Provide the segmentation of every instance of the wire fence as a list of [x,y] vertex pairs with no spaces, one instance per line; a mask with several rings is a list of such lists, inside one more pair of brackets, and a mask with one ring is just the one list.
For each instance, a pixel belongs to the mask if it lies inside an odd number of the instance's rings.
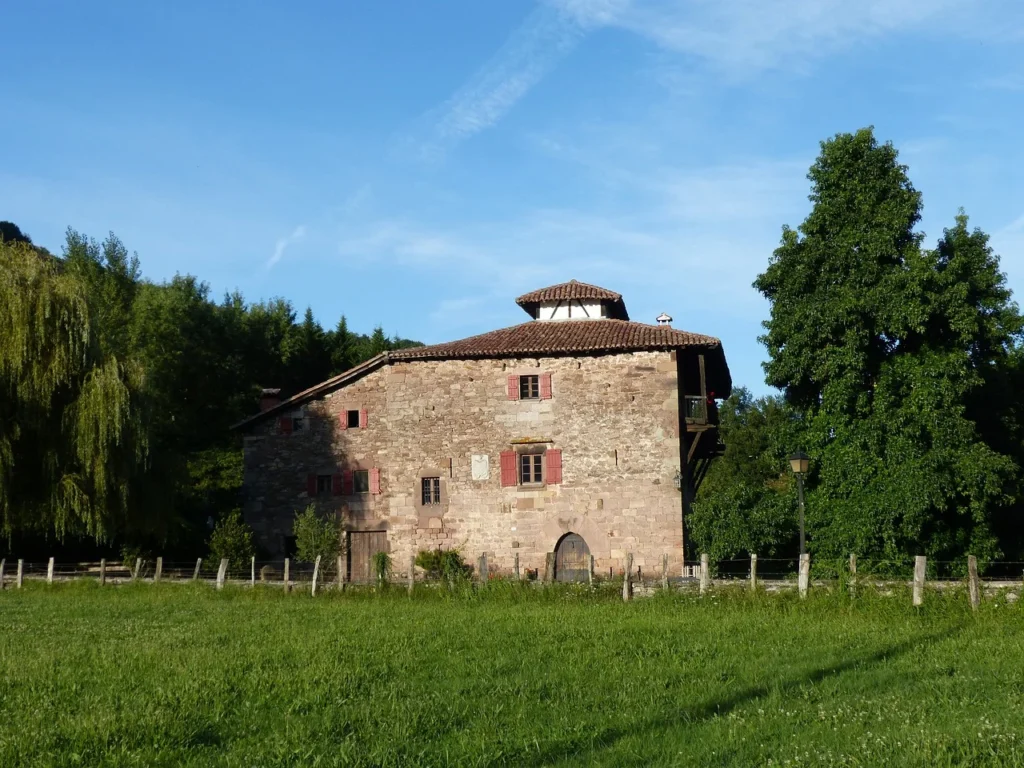
[[[811,586],[852,583],[885,587],[898,584],[913,585],[915,605],[920,603],[925,583],[938,588],[966,583],[975,607],[985,589],[1013,588],[1018,595],[1024,588],[1024,561],[978,561],[972,557],[955,560],[932,560],[921,557],[890,559],[860,559],[851,555],[848,559],[748,558],[711,561],[703,555],[699,564],[674,565],[670,574],[665,556],[659,568],[629,567],[628,575],[623,567],[596,568],[591,557],[589,569],[572,571],[571,579],[606,588],[621,588],[625,599],[667,588],[678,589],[696,588],[702,593],[713,587],[744,585],[769,590],[798,589],[803,597]],[[386,582],[390,585],[452,587],[453,582],[479,584],[496,581],[541,585],[563,580],[564,574],[555,573],[555,555],[549,552],[545,568],[519,569],[517,558],[514,573],[489,567],[486,556],[454,575],[427,572],[406,561],[405,567],[389,561],[384,574],[375,574],[369,567],[355,573],[344,556],[319,563],[298,562],[291,559],[257,559],[236,563],[198,558],[193,561],[140,558],[133,562],[107,561],[75,563],[0,559],[0,588],[21,587],[24,582],[48,582],[93,581],[103,584],[146,583],[210,583],[219,588],[229,584],[311,591],[374,588]]]

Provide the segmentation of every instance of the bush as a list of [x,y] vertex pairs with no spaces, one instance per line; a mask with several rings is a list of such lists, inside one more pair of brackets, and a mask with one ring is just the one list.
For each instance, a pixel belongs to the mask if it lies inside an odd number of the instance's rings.
[[415,560],[415,564],[426,572],[429,578],[443,578],[450,579],[470,577],[472,573],[472,566],[466,564],[459,550],[455,549],[439,550],[423,550],[418,553]]
[[330,565],[340,552],[341,530],[337,517],[324,518],[317,514],[315,506],[311,504],[297,514],[294,522],[293,529],[296,539],[296,560],[311,563],[319,556],[323,567]]
[[254,554],[252,530],[243,521],[239,510],[235,509],[218,521],[211,535],[208,545],[211,559],[218,563],[222,559],[228,559],[230,567],[236,570],[242,569],[248,565]]
[[378,552],[373,555],[373,563],[374,571],[377,577],[378,582],[383,583],[387,583],[389,577],[392,571],[392,557],[386,552]]

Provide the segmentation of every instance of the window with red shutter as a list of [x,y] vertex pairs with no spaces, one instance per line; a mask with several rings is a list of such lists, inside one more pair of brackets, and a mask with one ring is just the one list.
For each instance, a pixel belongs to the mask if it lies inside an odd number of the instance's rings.
[[307,493],[310,498],[316,497],[317,493],[317,476],[314,474],[308,474],[307,477]]
[[359,412],[359,428],[366,428],[368,424],[367,416],[368,416],[367,410],[361,409]]
[[550,373],[541,373],[539,381],[539,396],[541,400],[551,399],[552,395],[552,377]]
[[500,453],[501,487],[513,487],[517,485],[517,476],[516,453],[513,451],[505,451]]
[[292,417],[280,417],[278,421],[279,429],[280,434],[291,434],[293,425]]
[[370,471],[370,493],[378,496],[381,492],[381,477],[379,468],[372,468]]
[[507,383],[507,395],[509,400],[519,400],[519,375],[509,375]]
[[354,492],[354,475],[352,470],[343,470],[342,477],[343,495],[352,495]]
[[545,482],[548,484],[558,484],[562,482],[562,451],[559,449],[548,449],[545,454],[546,461],[545,474]]

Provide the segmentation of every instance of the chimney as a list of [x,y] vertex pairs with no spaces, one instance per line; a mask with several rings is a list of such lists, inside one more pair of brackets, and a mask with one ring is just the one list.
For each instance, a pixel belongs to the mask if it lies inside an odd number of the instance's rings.
[[673,318],[667,314],[663,312],[656,319],[658,325],[670,327],[672,322]]
[[279,388],[266,388],[261,391],[259,405],[260,403],[260,412],[264,412],[273,408],[281,402]]

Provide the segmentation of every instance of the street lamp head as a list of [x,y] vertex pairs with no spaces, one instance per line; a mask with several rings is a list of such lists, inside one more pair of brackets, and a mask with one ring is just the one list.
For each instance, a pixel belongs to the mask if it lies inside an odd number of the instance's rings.
[[799,450],[788,458],[793,472],[798,475],[805,475],[809,470],[809,465],[810,459],[807,454]]

